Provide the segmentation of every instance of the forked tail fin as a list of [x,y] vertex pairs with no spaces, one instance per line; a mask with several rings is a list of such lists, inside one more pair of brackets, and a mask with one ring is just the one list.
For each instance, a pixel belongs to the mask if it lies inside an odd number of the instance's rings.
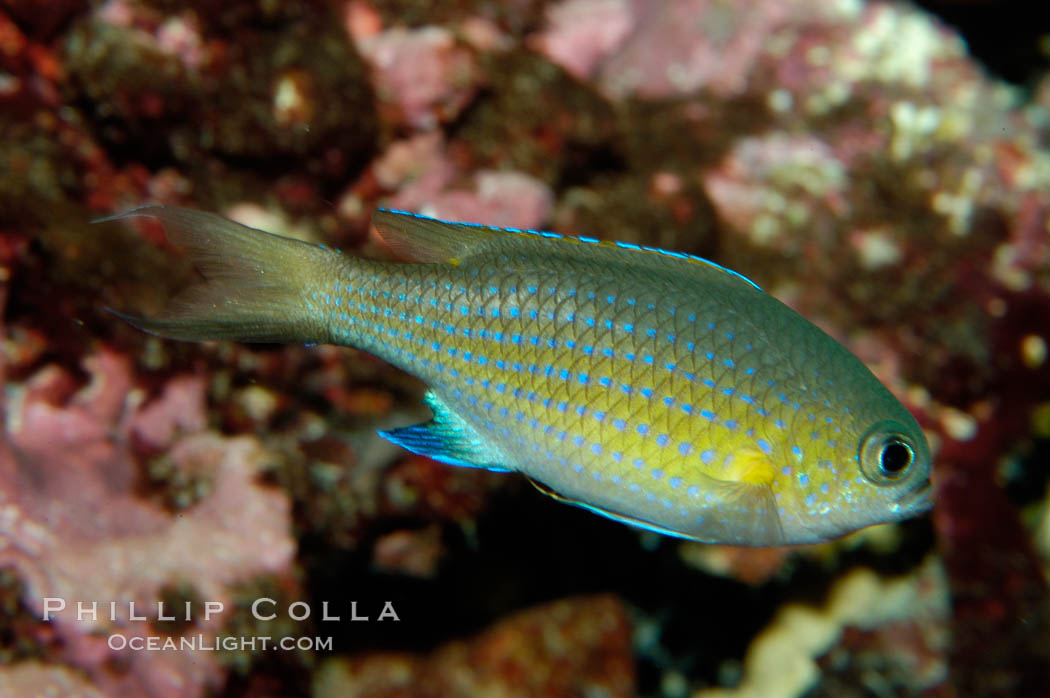
[[221,339],[260,342],[323,342],[328,340],[327,329],[318,314],[309,310],[307,295],[327,275],[335,273],[345,259],[338,253],[313,244],[279,236],[245,226],[215,214],[176,207],[146,206],[95,221],[104,222],[135,216],[151,216],[163,224],[169,240],[185,250],[204,279],[179,293],[161,314],[151,317],[136,317],[112,311],[139,329],[161,336],[183,340],[208,340]]

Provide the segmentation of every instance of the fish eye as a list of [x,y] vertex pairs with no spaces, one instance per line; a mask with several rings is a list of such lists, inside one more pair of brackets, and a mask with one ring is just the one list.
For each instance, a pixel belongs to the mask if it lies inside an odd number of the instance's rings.
[[914,452],[908,444],[899,439],[891,438],[884,442],[881,448],[879,465],[881,473],[886,477],[893,479],[898,478],[904,474],[910,466],[914,458]]
[[859,455],[861,470],[868,479],[878,485],[888,485],[903,479],[910,473],[916,460],[915,450],[908,439],[894,423],[881,423],[874,426],[862,440]]

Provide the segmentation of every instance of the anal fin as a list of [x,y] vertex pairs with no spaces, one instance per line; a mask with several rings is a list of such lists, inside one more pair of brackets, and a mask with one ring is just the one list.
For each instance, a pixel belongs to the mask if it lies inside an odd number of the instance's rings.
[[670,516],[657,509],[651,519],[620,512],[559,494],[544,484],[528,478],[538,490],[559,501],[581,507],[599,515],[640,529],[674,537],[706,543],[748,546],[775,546],[784,544],[785,538],[773,490],[769,484],[743,481],[735,482],[694,474],[703,484],[698,500],[690,505],[691,511],[689,518]]
[[649,531],[668,536],[690,540],[695,539],[691,535],[639,518],[616,512],[561,495],[542,483],[530,477],[526,478],[540,492],[560,502],[582,508],[604,517],[627,525],[640,530]]
[[412,452],[448,464],[463,467],[481,468],[497,472],[509,472],[510,468],[502,464],[498,454],[484,443],[474,428],[453,412],[437,394],[429,390],[423,398],[435,415],[430,422],[389,430],[378,431],[380,436]]

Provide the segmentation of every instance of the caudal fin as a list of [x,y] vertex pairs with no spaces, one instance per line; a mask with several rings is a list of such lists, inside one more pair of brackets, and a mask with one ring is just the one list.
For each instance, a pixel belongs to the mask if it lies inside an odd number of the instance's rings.
[[151,317],[136,317],[113,311],[132,325],[154,334],[179,340],[209,340],[220,339],[262,342],[327,342],[327,331],[316,314],[308,309],[306,297],[309,287],[326,274],[333,273],[342,256],[322,247],[250,228],[215,214],[176,207],[145,206],[96,221],[106,222],[134,216],[152,216],[162,223],[169,240],[185,250],[204,280],[180,292],[161,314]]

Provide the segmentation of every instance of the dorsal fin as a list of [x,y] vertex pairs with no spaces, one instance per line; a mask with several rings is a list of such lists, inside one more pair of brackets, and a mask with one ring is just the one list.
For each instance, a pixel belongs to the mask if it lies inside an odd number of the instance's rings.
[[699,256],[631,243],[606,241],[591,237],[566,236],[553,232],[516,228],[504,228],[474,223],[448,222],[414,213],[390,209],[378,208],[373,217],[373,222],[382,240],[399,256],[415,262],[458,263],[489,243],[500,238],[541,238],[566,246],[558,248],[569,253],[579,246],[595,246],[678,260],[701,265],[740,279],[760,291],[759,286],[745,276]]
[[455,263],[471,254],[479,246],[504,230],[471,223],[453,223],[403,211],[379,208],[373,216],[372,221],[380,237],[396,255],[408,260],[418,262]]

